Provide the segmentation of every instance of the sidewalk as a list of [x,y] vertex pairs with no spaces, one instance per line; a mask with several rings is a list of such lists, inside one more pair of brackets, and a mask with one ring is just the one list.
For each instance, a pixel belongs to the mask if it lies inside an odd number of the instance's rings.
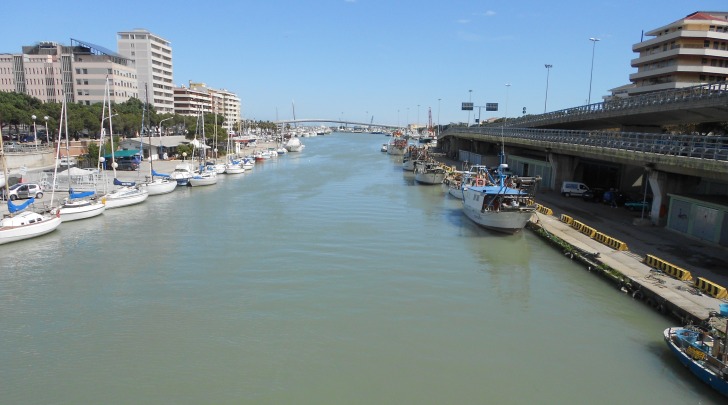
[[646,225],[635,225],[635,219],[640,219],[643,213],[630,211],[623,207],[613,208],[606,204],[583,201],[580,197],[564,197],[554,191],[545,191],[536,195],[537,202],[553,210],[557,219],[563,213],[596,229],[601,232],[626,243],[630,251],[643,257],[649,254],[690,271],[694,278],[700,276],[728,288],[728,248],[695,239],[671,230],[663,226],[655,226],[650,223]]

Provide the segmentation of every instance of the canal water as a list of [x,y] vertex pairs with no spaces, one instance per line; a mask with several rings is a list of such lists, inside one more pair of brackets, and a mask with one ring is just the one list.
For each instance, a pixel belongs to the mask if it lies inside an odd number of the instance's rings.
[[675,325],[568,260],[529,231],[513,236],[494,234],[475,226],[460,212],[460,204],[439,186],[416,185],[412,175],[401,170],[401,160],[378,151],[387,138],[380,135],[336,134],[306,139],[304,152],[261,163],[248,175],[223,177],[216,186],[178,190],[169,195],[152,197],[142,205],[107,211],[102,217],[63,224],[54,234],[0,247],[0,404],[161,403],[370,404],[589,403],[709,404],[723,401],[670,356],[661,338],[663,329]]

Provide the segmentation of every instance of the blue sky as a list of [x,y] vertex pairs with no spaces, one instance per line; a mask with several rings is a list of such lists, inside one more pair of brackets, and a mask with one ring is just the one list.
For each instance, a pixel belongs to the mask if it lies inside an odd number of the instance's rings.
[[[477,106],[491,102],[500,103],[499,113],[481,111],[481,119],[504,115],[519,116],[525,106],[528,113],[543,113],[546,96],[547,63],[553,65],[548,78],[548,111],[585,104],[589,96],[591,57],[595,50],[591,101],[599,101],[610,89],[628,83],[631,72],[632,45],[640,41],[641,33],[665,25],[696,11],[728,11],[726,0],[716,1],[583,1],[541,1],[537,0],[503,1],[454,0],[443,1],[377,0],[287,0],[187,1],[126,0],[119,2],[37,0],[31,3],[7,2],[3,6],[4,19],[0,29],[0,53],[19,53],[22,46],[46,40],[69,44],[72,37],[116,50],[116,32],[142,27],[172,42],[175,85],[186,85],[189,80],[205,82],[211,87],[229,89],[241,97],[244,117],[260,120],[291,119],[294,100],[297,118],[339,119],[400,125],[408,123],[426,124],[429,107],[435,123],[444,123],[468,121],[468,113],[461,111],[461,102],[470,100]],[[600,38],[594,49],[590,36]]]

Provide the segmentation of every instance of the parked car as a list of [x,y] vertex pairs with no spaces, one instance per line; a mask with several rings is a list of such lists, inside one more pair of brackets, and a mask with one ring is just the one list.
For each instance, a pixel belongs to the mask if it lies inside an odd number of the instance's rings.
[[4,147],[5,151],[12,152],[17,152],[21,150],[21,146],[18,142],[14,141],[12,141],[4,143]]
[[589,187],[583,183],[570,181],[563,181],[561,189],[561,194],[566,197],[583,195],[587,191],[589,191]]
[[119,160],[117,161],[118,167],[117,165],[117,170],[124,170],[133,171],[138,169],[139,165],[136,161],[123,159],[124,160]]
[[643,209],[646,211],[650,211],[652,206],[652,200],[648,198],[649,199],[633,200],[629,200],[624,203],[624,207],[631,211],[642,211]]
[[43,193],[42,189],[39,184],[31,183],[18,183],[8,188],[7,197],[3,189],[3,200],[8,198],[12,201],[19,199],[26,199],[34,197],[39,199],[43,197]]

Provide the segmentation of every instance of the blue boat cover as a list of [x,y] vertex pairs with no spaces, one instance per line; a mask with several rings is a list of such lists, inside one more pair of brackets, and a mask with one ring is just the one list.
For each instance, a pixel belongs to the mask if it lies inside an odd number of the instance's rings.
[[30,204],[34,203],[35,198],[30,198],[26,202],[17,205],[12,202],[12,200],[8,200],[8,209],[10,213],[15,213],[23,210],[29,206]]
[[152,176],[162,177],[166,177],[167,178],[171,176],[168,174],[159,173],[153,170],[152,171]]
[[115,177],[113,183],[114,185],[123,186],[127,186],[132,187],[130,186],[135,186],[135,182],[123,182],[119,180],[116,178]]
[[71,199],[75,199],[89,197],[93,196],[95,193],[95,191],[88,191],[75,193],[72,188],[69,191],[69,198]]

